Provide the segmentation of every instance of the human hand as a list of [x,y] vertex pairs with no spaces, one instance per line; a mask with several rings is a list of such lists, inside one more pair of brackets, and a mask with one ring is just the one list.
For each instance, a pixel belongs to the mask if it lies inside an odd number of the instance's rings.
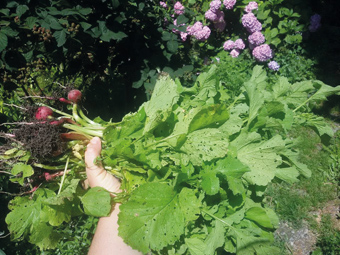
[[88,183],[90,187],[94,187],[98,186],[102,187],[111,192],[116,193],[120,192],[120,183],[118,179],[104,169],[100,162],[99,164],[94,164],[96,157],[100,156],[101,150],[101,141],[99,137],[94,137],[87,146],[85,153],[85,161],[87,178],[87,182],[84,183]]

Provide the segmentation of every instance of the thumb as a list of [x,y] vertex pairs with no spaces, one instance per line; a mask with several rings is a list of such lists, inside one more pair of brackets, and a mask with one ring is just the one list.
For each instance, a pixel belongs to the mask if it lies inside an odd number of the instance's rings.
[[100,138],[96,137],[95,137],[91,139],[90,143],[89,143],[85,152],[85,159],[86,171],[88,175],[91,171],[94,171],[99,172],[103,171],[103,166],[102,168],[101,164],[97,165],[94,163],[96,158],[100,156],[101,150],[101,142]]
[[100,180],[102,179],[105,172],[100,162],[97,163],[99,164],[95,164],[95,161],[98,156],[100,156],[101,150],[101,142],[100,138],[96,137],[95,137],[91,139],[90,143],[89,143],[85,152],[85,159],[86,171],[88,183],[90,187],[101,186],[100,184]]
[[101,150],[101,140],[97,137],[93,137],[89,143],[85,152],[85,159],[86,171],[88,183],[90,187],[94,187],[99,186],[104,188],[111,192],[120,192],[119,187],[120,189],[120,184],[119,180],[105,170],[100,162],[97,164],[94,163],[96,158],[100,156]]

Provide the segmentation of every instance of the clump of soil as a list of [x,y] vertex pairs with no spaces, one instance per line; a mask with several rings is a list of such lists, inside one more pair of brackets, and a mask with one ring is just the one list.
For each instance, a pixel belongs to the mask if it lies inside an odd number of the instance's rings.
[[30,151],[32,156],[40,160],[48,159],[47,158],[61,153],[63,148],[63,143],[60,137],[60,127],[55,125],[51,125],[48,121],[44,123],[35,123],[24,125],[14,131],[15,139],[22,143],[26,149]]

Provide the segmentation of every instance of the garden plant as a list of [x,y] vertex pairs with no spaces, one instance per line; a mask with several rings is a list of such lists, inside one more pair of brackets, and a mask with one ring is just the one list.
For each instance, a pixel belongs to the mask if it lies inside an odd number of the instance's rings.
[[[338,158],[332,151],[338,147],[326,147],[334,134],[334,130],[327,120],[315,111],[328,97],[340,95],[340,86],[330,86],[316,78],[317,59],[308,57],[306,39],[321,31],[323,17],[313,11],[310,4],[305,1],[273,0],[268,1],[228,0],[168,2],[142,1],[37,1],[25,0],[0,2],[0,48],[1,92],[0,110],[1,124],[0,169],[1,193],[7,196],[8,210],[4,216],[10,239],[17,244],[28,242],[33,245],[31,253],[67,254],[76,248],[82,253],[86,253],[98,218],[109,214],[113,203],[120,202],[119,234],[127,244],[145,254],[282,254],[282,249],[276,244],[274,232],[279,226],[282,206],[273,207],[266,203],[266,197],[276,185],[290,186],[311,177],[313,169],[302,157],[299,142],[303,134],[294,131],[301,129],[310,129],[333,157],[329,179],[338,179]],[[87,143],[94,136],[102,138],[103,147],[101,157],[96,159],[109,172],[120,179],[122,191],[113,198],[107,190],[98,187],[87,189],[84,184],[86,178],[84,156]],[[94,105],[87,102],[104,92],[106,100],[103,104],[111,104],[118,85],[123,82],[125,92],[131,96],[133,89],[143,95],[144,102],[129,108],[134,110],[114,112],[90,108]],[[321,225],[320,249],[336,251],[336,247]],[[324,226],[331,221],[324,217]],[[82,244],[79,235],[86,240]]]

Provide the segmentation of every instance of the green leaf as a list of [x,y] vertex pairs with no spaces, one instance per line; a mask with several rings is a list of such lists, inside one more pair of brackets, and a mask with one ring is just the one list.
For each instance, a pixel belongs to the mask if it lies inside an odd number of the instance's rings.
[[215,172],[213,171],[204,171],[201,175],[202,180],[201,185],[206,194],[210,195],[214,195],[218,193],[220,188],[220,183],[218,178],[217,177]]
[[57,47],[59,47],[63,46],[66,42],[66,31],[64,28],[63,30],[59,30],[54,32],[53,35],[56,39],[57,43]]
[[261,108],[264,103],[264,93],[263,93],[265,85],[266,75],[265,71],[259,66],[255,66],[252,75],[251,79],[247,82],[245,82],[244,86],[247,93],[247,97],[249,101],[248,106],[249,104],[249,111],[248,126],[256,117],[260,108]]
[[240,131],[243,124],[243,120],[237,115],[239,114],[231,114],[229,119],[222,125],[219,128],[220,131],[226,134],[228,134],[228,136],[230,136]]
[[176,104],[179,99],[179,94],[178,87],[174,81],[168,76],[162,76],[156,83],[154,90],[151,97],[150,101],[144,104],[145,111],[147,118],[144,129],[143,134],[147,133],[151,131],[158,125],[163,122],[171,115],[173,106]]
[[297,170],[295,166],[294,167],[278,168],[276,169],[275,173],[275,177],[276,177],[288,183],[292,184],[299,181],[299,179],[297,178],[300,174],[298,170]]
[[274,137],[267,141],[259,142],[255,142],[249,143],[249,139],[252,134],[242,134],[230,144],[238,148],[237,153],[237,158],[244,164],[248,166],[251,171],[244,174],[243,176],[249,183],[262,186],[266,186],[275,176],[275,171],[278,166],[282,163],[282,158],[277,154],[282,151],[285,147],[285,143],[279,135],[274,136]]
[[[234,228],[230,231],[230,235],[232,235],[236,240],[237,250],[236,254],[239,255],[245,255],[254,254],[263,255],[267,254],[259,253],[257,252],[258,248],[262,248],[260,247],[265,246],[271,241],[264,237],[260,237],[258,236],[250,230],[248,229],[242,229]],[[273,254],[277,254],[279,253],[275,253]]]
[[216,75],[217,70],[217,66],[213,65],[209,70],[208,72],[201,73],[197,78],[195,85],[196,86],[198,86],[200,90],[198,95],[196,96],[195,100],[201,100],[203,104],[207,102],[207,100],[217,95],[218,92],[219,82]]
[[278,38],[274,38],[276,39],[271,40],[271,44],[275,46],[276,48],[281,42],[282,41]]
[[36,17],[30,16],[31,17],[27,17],[25,20],[25,23],[28,28],[32,29],[36,23],[38,19]]
[[110,30],[106,30],[108,31],[104,32],[100,38],[101,39],[104,41],[109,42],[110,40],[114,40],[119,41],[124,38],[128,36],[123,32],[120,32],[122,31],[116,33]]
[[340,93],[340,85],[335,87],[334,87],[327,85],[320,81],[314,81],[313,84],[316,89],[318,89],[311,97],[310,99],[317,100],[327,100],[327,96],[328,97],[335,94],[339,95]]
[[291,85],[291,89],[290,90],[281,100],[283,100],[288,106],[299,107],[302,105],[304,105],[308,97],[308,95],[314,88],[312,81],[301,81],[303,82],[298,82]]
[[249,167],[241,163],[241,161],[231,156],[227,156],[226,158],[218,160],[216,163],[215,171],[221,174],[226,177],[230,176],[235,178],[240,179],[245,173],[250,171]]
[[190,132],[213,125],[217,126],[220,125],[226,121],[229,117],[229,113],[226,106],[224,104],[220,104],[218,105],[213,105],[205,107],[199,111],[197,113],[192,119],[190,123],[188,132]]
[[63,28],[63,26],[55,19],[51,19],[50,22],[50,27],[53,29],[58,30],[62,30]]
[[63,236],[60,234],[55,232],[52,227],[43,222],[39,222],[39,223],[33,225],[31,230],[31,234],[29,238],[29,241],[34,244],[38,246],[41,250],[52,249],[53,249],[57,246],[60,241],[60,238]]
[[67,200],[71,201],[75,198],[75,194],[77,191],[78,186],[80,179],[76,179],[74,178],[70,180],[66,179],[64,183],[63,188],[60,194],[52,196],[48,196],[48,198],[44,199],[43,202],[44,204],[56,206],[60,205],[64,205],[66,199]]
[[95,187],[88,190],[85,195],[81,197],[81,200],[84,208],[84,212],[88,215],[97,217],[108,216],[112,208],[111,203],[111,197],[110,192],[101,187]]
[[30,176],[34,174],[34,172],[33,168],[29,165],[24,164],[20,163],[16,164],[12,167],[11,173],[15,176],[19,174],[21,175],[19,177],[11,178],[10,180],[13,182],[17,182],[22,185],[23,185],[24,181],[25,178]]
[[286,42],[289,44],[297,44],[301,43],[302,39],[302,35],[298,34],[294,34],[296,35],[287,35],[284,40]]
[[9,27],[3,27],[2,29],[1,27],[1,32],[8,36],[9,37],[14,37],[18,35],[19,33],[20,32],[16,31]]
[[167,41],[167,49],[172,53],[176,53],[178,48],[178,44],[177,40],[171,40]]
[[204,255],[214,255],[216,250],[224,245],[225,241],[225,229],[223,223],[220,221],[216,220],[213,222],[214,226],[212,230],[205,241],[205,246],[206,244]]
[[4,50],[7,46],[8,44],[8,39],[5,33],[3,33],[0,29],[0,52]]
[[217,129],[209,128],[197,130],[191,133],[187,137],[187,139],[181,148],[181,150],[187,154],[189,158],[193,165],[201,165],[205,161],[210,161],[213,159],[220,158],[224,157],[227,153],[228,146],[229,144],[227,135],[221,132]]
[[118,223],[119,225],[119,235],[123,238],[125,242],[133,248],[145,253],[149,252],[151,250],[160,250],[170,244],[172,244],[177,241],[184,232],[184,228],[185,216],[180,207],[177,193],[168,185],[160,183],[148,183],[143,185],[142,185],[133,192],[127,203],[121,205]]
[[5,16],[9,16],[10,13],[10,9],[0,9],[0,13],[4,14]]
[[196,197],[195,192],[194,190],[187,188],[183,188],[180,193],[179,196],[179,201],[180,207],[184,215],[186,222],[193,221],[197,219],[199,217],[200,213],[201,201]]
[[334,133],[334,132],[331,126],[326,121],[323,117],[314,115],[315,114],[309,113],[305,113],[299,115],[295,117],[296,122],[304,126],[307,126],[312,128],[320,135],[318,136],[328,135],[329,137],[333,137]]
[[88,30],[92,25],[86,22],[82,22],[78,23],[80,24],[84,31]]
[[271,221],[263,208],[257,207],[253,207],[246,211],[245,218],[246,218],[253,221],[259,225],[265,228],[273,228]]
[[204,253],[206,245],[203,240],[196,237],[193,237],[189,238],[185,238],[185,242],[188,247],[188,251],[189,250],[191,255],[207,255]]
[[29,10],[28,6],[26,5],[19,5],[18,7],[17,5],[16,12],[17,16],[20,17]]
[[304,164],[299,161],[299,153],[291,150],[290,149],[286,149],[285,151],[281,153],[281,154],[287,158],[292,165],[293,166],[297,167],[296,168],[300,173],[301,174],[307,178],[311,177],[311,171],[308,167],[308,166]]
[[39,218],[40,214],[41,204],[37,203],[33,200],[29,199],[29,197],[17,197],[10,201],[9,207],[12,211],[7,215],[5,220],[8,226],[10,232],[13,239],[16,240],[20,239],[23,235],[27,234],[32,224],[39,222]]
[[117,8],[120,4],[119,0],[112,0],[112,6],[113,8]]

